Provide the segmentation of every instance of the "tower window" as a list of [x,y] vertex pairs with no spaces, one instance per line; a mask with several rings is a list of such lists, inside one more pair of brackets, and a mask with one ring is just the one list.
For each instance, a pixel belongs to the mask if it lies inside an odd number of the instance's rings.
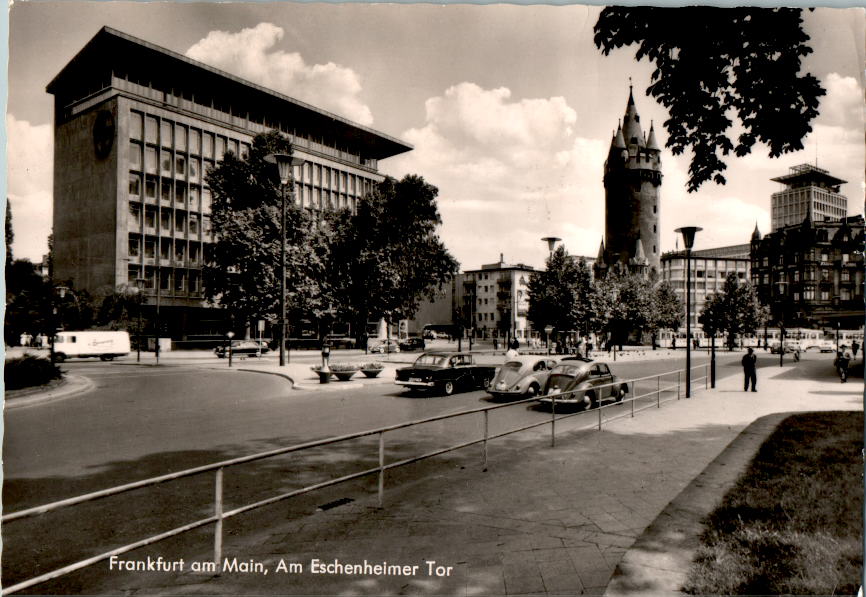
[[655,205],[653,205],[653,212],[654,214],[657,213],[657,206]]

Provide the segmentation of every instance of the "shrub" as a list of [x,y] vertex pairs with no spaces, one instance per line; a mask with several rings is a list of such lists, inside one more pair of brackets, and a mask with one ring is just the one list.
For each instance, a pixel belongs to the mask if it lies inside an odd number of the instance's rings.
[[13,390],[44,385],[56,379],[61,379],[62,375],[61,369],[47,359],[29,355],[18,358],[10,359],[5,362],[4,374],[5,390]]
[[330,364],[329,367],[333,372],[349,372],[356,371],[360,368],[357,365],[349,363],[338,363],[340,362]]
[[359,366],[363,370],[380,370],[385,368],[382,364],[375,362],[371,362],[369,363],[365,363]]

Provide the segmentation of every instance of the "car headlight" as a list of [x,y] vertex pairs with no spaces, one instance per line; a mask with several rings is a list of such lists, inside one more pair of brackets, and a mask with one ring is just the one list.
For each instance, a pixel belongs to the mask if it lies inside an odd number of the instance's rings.
[[499,390],[505,390],[506,388],[507,387],[505,382],[503,381],[499,381],[496,385],[496,389]]

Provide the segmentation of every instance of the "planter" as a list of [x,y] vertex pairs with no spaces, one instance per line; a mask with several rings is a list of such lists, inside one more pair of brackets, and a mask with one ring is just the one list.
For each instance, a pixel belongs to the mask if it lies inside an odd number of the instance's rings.
[[333,371],[333,374],[341,381],[349,381],[353,377],[357,370],[350,370],[348,371],[344,370],[342,371]]
[[319,378],[320,383],[324,384],[325,383],[329,383],[332,372],[328,370],[314,369],[317,374]]
[[377,368],[375,369],[361,369],[361,372],[368,378],[374,378],[378,376],[379,374],[383,369],[384,368]]

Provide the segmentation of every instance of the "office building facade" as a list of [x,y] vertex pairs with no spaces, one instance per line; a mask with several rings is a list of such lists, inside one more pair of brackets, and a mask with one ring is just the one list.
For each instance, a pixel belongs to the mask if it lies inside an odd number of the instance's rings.
[[337,208],[353,209],[360,198],[382,180],[377,161],[412,149],[401,141],[108,27],[101,29],[46,87],[54,97],[54,277],[91,292],[123,285],[143,285],[149,311],[161,305],[162,332],[177,337],[223,333],[222,317],[218,310],[207,308],[201,274],[206,245],[214,240],[210,222],[211,193],[204,176],[229,151],[245,157],[254,135],[277,129],[292,141],[295,155],[305,160],[296,179],[295,197],[298,205],[314,212]]
[[782,190],[771,195],[771,231],[775,232],[790,225],[798,225],[808,217],[814,222],[829,220],[840,221],[847,217],[847,198],[840,193],[840,187],[845,181],[833,176],[826,170],[807,164],[802,164],[790,168],[789,174],[771,179],[785,186]]
[[[698,323],[698,319],[709,296],[723,292],[725,280],[733,272],[742,283],[750,280],[750,244],[744,244],[704,250],[693,251],[690,258],[691,274],[691,312],[689,316],[693,337],[702,342],[706,336]],[[686,306],[686,257],[684,251],[664,253],[661,257],[661,278],[669,283],[682,304]],[[675,336],[681,339],[680,344],[685,338],[685,319],[679,330],[663,330],[659,336],[659,342],[664,346],[670,346]]]

